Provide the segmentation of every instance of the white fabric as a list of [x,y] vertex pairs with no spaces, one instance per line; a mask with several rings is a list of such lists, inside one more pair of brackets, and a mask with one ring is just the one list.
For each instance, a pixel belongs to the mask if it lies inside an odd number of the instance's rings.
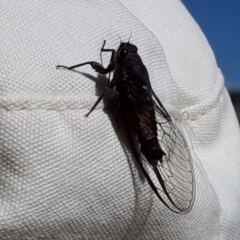
[[[228,94],[224,86],[224,79],[217,65],[213,54],[202,32],[179,0],[131,1],[76,1],[70,0],[54,1],[2,1],[0,11],[1,26],[0,37],[0,112],[0,240],[42,239],[46,240],[105,239],[165,239],[169,240],[180,239],[240,239],[240,148],[240,137],[238,123]],[[102,102],[88,118],[83,117],[97,99],[95,88],[96,73],[87,65],[79,70],[92,76],[61,70],[56,70],[55,65],[60,64],[71,66],[89,60],[100,61],[99,52],[103,39],[107,40],[106,47],[116,49],[119,44],[119,35],[123,41],[127,41],[132,32],[131,43],[138,45],[139,53],[148,69],[153,88],[167,109],[176,117],[179,110],[183,118],[179,118],[187,136],[191,139],[196,179],[196,200],[192,211],[184,215],[173,213],[166,208],[152,192],[146,181],[141,181],[135,166],[126,156],[106,112],[102,111],[103,106]],[[111,57],[106,53],[103,57],[105,66]],[[104,86],[102,82],[96,82],[98,89]]]

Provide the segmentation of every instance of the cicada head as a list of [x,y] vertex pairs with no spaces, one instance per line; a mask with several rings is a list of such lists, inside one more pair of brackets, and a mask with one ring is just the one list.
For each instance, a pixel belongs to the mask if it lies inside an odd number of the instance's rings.
[[122,66],[127,68],[135,66],[135,64],[141,63],[142,62],[140,57],[138,54],[138,50],[136,46],[127,42],[128,43],[121,43],[116,53],[116,59],[118,63],[118,64],[122,65]]

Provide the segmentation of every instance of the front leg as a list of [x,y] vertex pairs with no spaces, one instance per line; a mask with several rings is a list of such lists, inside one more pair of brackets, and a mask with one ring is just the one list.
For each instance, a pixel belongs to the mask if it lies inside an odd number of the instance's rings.
[[92,61],[86,62],[69,67],[61,65],[57,65],[56,68],[65,68],[69,70],[72,70],[79,67],[86,65],[91,65],[92,68],[97,72],[104,75],[113,71],[116,65],[116,62],[114,60],[115,50],[113,49],[105,49],[106,40],[104,40],[103,45],[100,51],[100,57],[102,52],[109,52],[113,53],[111,55],[110,63],[107,68],[104,68],[100,63]]
[[70,70],[72,70],[79,67],[86,65],[91,65],[92,68],[97,72],[101,74],[102,74],[106,75],[105,74],[109,73],[114,70],[116,64],[115,62],[111,62],[108,66],[109,67],[105,68],[99,63],[93,61],[91,62],[87,62],[76,65],[69,67],[61,65],[57,65],[56,68],[64,68]]
[[106,40],[104,40],[103,45],[100,51],[101,64],[102,62],[102,52],[111,52],[111,56],[110,63],[113,62],[114,57],[116,52],[114,49],[106,49],[104,48],[106,43]]

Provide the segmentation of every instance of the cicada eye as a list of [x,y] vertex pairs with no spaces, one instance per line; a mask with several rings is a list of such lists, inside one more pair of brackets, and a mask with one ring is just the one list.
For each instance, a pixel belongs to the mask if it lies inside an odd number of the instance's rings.
[[137,53],[138,49],[134,44],[134,49]]
[[128,53],[128,50],[124,48],[122,50],[121,48],[120,55],[122,57],[126,57]]

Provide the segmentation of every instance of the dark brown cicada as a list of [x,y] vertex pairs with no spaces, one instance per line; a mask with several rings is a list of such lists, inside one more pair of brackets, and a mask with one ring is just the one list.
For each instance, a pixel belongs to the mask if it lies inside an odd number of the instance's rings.
[[86,116],[90,114],[105,95],[110,89],[115,88],[115,111],[119,113],[127,130],[128,138],[132,151],[139,166],[152,189],[159,199],[170,209],[175,212],[186,212],[191,209],[194,201],[194,195],[195,189],[192,159],[186,140],[152,89],[149,78],[148,72],[139,55],[137,47],[127,42],[122,42],[117,50],[104,48],[106,42],[105,40],[100,52],[111,52],[111,57],[110,64],[105,68],[99,63],[93,61],[84,63],[69,67],[59,65],[58,67],[66,68],[71,70],[84,65],[89,65],[99,73],[104,75],[113,72],[113,79],[109,81],[104,91],[97,101]]

